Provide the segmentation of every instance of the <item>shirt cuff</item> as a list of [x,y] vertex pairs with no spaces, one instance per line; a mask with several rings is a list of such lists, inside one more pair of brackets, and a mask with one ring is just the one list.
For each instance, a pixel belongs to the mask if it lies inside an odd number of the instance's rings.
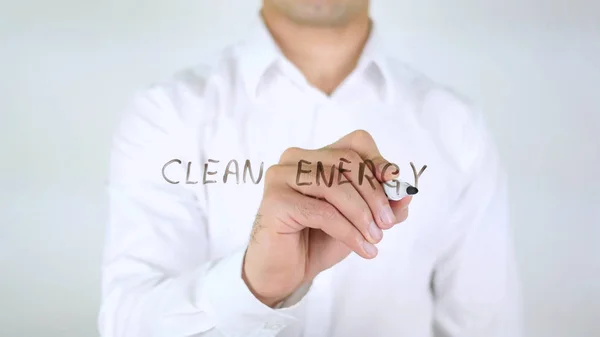
[[216,329],[229,337],[245,337],[257,335],[275,335],[288,326],[298,322],[303,313],[305,296],[310,289],[310,283],[304,286],[278,305],[280,308],[272,308],[259,301],[251,292],[242,278],[242,272],[245,249],[217,262],[209,272],[201,287],[200,293],[204,295],[208,313],[214,320]]
[[282,301],[275,305],[275,309],[284,309],[294,307],[297,303],[301,301],[308,292],[309,291],[312,284],[312,280],[310,283],[304,285],[297,290],[288,297]]

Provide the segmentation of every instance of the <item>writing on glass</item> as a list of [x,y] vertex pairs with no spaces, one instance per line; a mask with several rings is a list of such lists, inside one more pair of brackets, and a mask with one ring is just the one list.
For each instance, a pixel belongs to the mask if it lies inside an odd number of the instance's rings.
[[[340,158],[339,165],[332,165],[330,169],[326,169],[326,167],[321,161],[317,162],[315,172],[310,168],[313,163],[306,160],[299,160],[296,173],[296,184],[299,186],[305,186],[315,184],[318,186],[324,185],[330,188],[335,181],[339,185],[352,182],[347,177],[354,172],[347,168],[352,162],[344,158]],[[209,159],[203,164],[202,184],[209,184],[217,183],[219,178],[221,182],[225,184],[235,179],[235,184],[248,183],[259,184],[262,179],[264,172],[264,162],[260,163],[258,171],[255,176],[255,170],[250,160],[245,160],[242,169],[240,169],[240,163],[234,159],[228,161],[222,174],[219,174],[218,170],[209,168],[210,164],[219,164],[220,160]],[[366,181],[374,190],[378,184],[377,179],[371,173],[376,170],[374,164],[370,159],[359,163],[358,171],[353,173],[358,175],[357,180],[360,187]],[[165,181],[171,184],[180,184],[183,177],[175,177],[167,173],[168,169],[171,165],[184,165],[182,160],[178,159],[171,159],[163,165],[161,173]],[[187,162],[185,173],[185,184],[197,184],[201,182],[190,179],[192,172],[193,162]],[[387,163],[382,170],[384,175],[393,167],[393,174],[399,174],[399,166],[393,163]],[[415,182],[414,186],[418,186],[418,179],[427,166],[423,166],[418,174],[413,163],[411,161],[410,165],[413,171]],[[397,179],[383,183],[391,187],[395,187],[390,182],[398,183]],[[313,182],[310,178],[315,178]]]

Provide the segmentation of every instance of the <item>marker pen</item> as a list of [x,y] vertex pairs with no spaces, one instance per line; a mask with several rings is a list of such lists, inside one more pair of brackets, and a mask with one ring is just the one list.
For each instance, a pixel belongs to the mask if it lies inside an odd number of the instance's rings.
[[382,184],[384,190],[389,200],[398,201],[405,197],[410,195],[414,195],[418,193],[418,189],[410,184],[406,182],[394,179],[386,182]]

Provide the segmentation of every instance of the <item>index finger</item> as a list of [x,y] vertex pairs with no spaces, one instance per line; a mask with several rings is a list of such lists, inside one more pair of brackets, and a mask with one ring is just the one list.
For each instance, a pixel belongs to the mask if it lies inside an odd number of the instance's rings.
[[[380,152],[371,134],[364,130],[356,130],[346,135],[337,141],[325,147],[327,148],[338,149],[350,149],[356,152],[373,172],[376,178],[381,182],[389,181],[398,177],[399,175],[399,167],[385,159]],[[373,165],[369,165],[370,161]]]

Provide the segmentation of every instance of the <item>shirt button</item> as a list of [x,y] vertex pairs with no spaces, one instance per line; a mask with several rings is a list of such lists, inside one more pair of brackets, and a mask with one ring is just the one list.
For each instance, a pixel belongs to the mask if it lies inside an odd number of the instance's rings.
[[279,323],[275,323],[271,324],[267,323],[265,327],[270,330],[280,330],[284,327],[283,324]]

